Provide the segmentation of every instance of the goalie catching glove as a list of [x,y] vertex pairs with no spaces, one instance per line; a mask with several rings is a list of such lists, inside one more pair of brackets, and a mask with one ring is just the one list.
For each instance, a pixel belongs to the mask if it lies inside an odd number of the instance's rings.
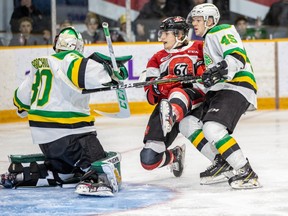
[[202,78],[204,86],[207,88],[212,86],[218,82],[223,79],[227,79],[226,78],[225,76],[228,74],[228,70],[227,68],[228,66],[226,61],[224,60],[220,62],[219,62],[214,66],[213,67],[208,69],[203,73]]
[[109,74],[110,75],[112,80],[117,83],[120,81],[118,80],[124,80],[128,78],[128,73],[127,68],[123,65],[128,61],[133,57],[131,55],[127,56],[116,57],[116,60],[117,66],[119,70],[117,71],[116,72],[113,68],[112,62],[110,57],[97,52],[96,52],[89,56],[89,58],[94,60],[103,65],[105,69]]

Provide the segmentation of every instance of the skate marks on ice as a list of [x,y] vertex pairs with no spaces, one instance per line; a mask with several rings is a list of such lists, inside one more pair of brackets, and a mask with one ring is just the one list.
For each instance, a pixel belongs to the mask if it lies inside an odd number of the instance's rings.
[[[108,150],[122,152],[121,168],[123,179],[123,191],[111,198],[83,197],[76,194],[71,190],[52,188],[50,192],[41,189],[36,197],[37,191],[14,190],[0,190],[0,215],[28,215],[32,216],[47,215],[98,215],[133,216],[213,216],[288,216],[288,185],[287,159],[288,151],[287,143],[288,137],[288,110],[283,111],[258,111],[245,114],[237,127],[234,135],[251,164],[259,176],[259,180],[263,187],[255,190],[233,190],[227,182],[213,185],[200,185],[199,173],[205,170],[211,164],[190,143],[186,142],[185,170],[181,178],[176,178],[165,168],[150,171],[144,170],[139,162],[139,154],[143,146],[142,140],[147,121],[149,116],[133,116],[127,119],[98,118],[96,124],[100,139]],[[0,124],[0,173],[6,172],[9,163],[6,156],[12,153],[21,153],[26,154],[39,152],[38,146],[32,144],[29,128],[25,122],[15,124]],[[139,194],[135,192],[132,201],[124,192],[130,193],[130,189],[134,191],[140,190]],[[141,187],[152,188],[156,187],[152,196]],[[133,204],[133,200],[142,200],[142,206]],[[167,187],[173,192],[166,195]],[[158,202],[150,200],[162,198]],[[20,206],[25,202],[26,208]],[[175,143],[181,146],[182,141]],[[95,206],[101,206],[98,211]],[[31,200],[31,195],[36,196]],[[28,213],[30,206],[32,210]],[[22,192],[26,194],[21,196]]]
[[130,210],[148,207],[168,201],[175,198],[176,194],[174,191],[168,188],[150,185],[138,184],[132,184],[123,184],[121,190],[113,197],[101,197],[81,196],[75,193],[74,192],[75,188],[59,188],[55,187],[33,188],[4,189],[0,190],[1,197],[0,201],[1,215],[31,215],[39,215],[43,216],[60,215],[89,215],[110,214],[124,212]]

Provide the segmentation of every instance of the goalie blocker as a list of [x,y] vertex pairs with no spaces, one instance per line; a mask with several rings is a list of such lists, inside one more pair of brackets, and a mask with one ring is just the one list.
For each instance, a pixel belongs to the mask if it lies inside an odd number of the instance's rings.
[[89,180],[95,182],[100,182],[104,184],[109,188],[111,188],[112,193],[117,192],[121,185],[122,180],[120,167],[121,155],[115,152],[106,152],[107,156],[103,159],[92,163],[90,169],[85,175],[81,169],[76,170],[71,174],[63,174],[54,172],[49,169],[49,163],[45,159],[43,154],[15,155],[9,155],[10,164],[7,173],[1,175],[0,187],[8,188],[27,187],[57,186],[61,186],[65,187],[64,184],[75,184],[81,181],[85,181]]

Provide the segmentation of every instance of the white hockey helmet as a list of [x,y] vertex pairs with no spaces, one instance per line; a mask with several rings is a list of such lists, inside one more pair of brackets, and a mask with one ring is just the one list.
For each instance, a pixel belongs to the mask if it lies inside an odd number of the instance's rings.
[[[205,23],[205,27],[208,29],[205,31],[206,34],[207,30],[212,28],[217,25],[220,19],[220,14],[218,9],[214,4],[208,3],[204,3],[195,6],[188,15],[186,21],[187,23],[191,25],[193,16],[194,17],[198,17],[197,16],[203,17]],[[208,27],[206,24],[207,21],[209,17],[212,17],[214,22],[214,23],[212,26]]]
[[69,27],[63,28],[55,38],[53,48],[55,52],[58,52],[62,50],[75,50],[83,54],[84,48],[84,44],[82,36],[78,31],[74,29],[75,28],[71,26]]

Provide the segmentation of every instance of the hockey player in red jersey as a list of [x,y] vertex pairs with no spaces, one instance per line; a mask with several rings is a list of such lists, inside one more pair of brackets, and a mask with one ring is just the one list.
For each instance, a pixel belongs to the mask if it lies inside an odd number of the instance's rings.
[[[179,124],[189,113],[199,117],[199,107],[203,101],[204,92],[201,89],[201,85],[189,83],[174,82],[164,84],[152,85],[145,87],[146,96],[148,101],[151,105],[156,105],[147,125],[144,137],[144,146],[140,154],[141,163],[144,169],[151,170],[165,166],[170,165],[175,176],[178,177],[182,176],[185,151],[185,146],[177,146],[172,149],[168,149],[179,133]],[[202,49],[203,45],[202,41],[189,41],[187,35],[188,35],[189,27],[184,18],[176,16],[167,18],[161,22],[158,36],[160,41],[163,43],[164,49],[155,53],[149,61],[146,68],[146,80],[161,79],[167,79],[182,76],[201,76],[204,70]]]

